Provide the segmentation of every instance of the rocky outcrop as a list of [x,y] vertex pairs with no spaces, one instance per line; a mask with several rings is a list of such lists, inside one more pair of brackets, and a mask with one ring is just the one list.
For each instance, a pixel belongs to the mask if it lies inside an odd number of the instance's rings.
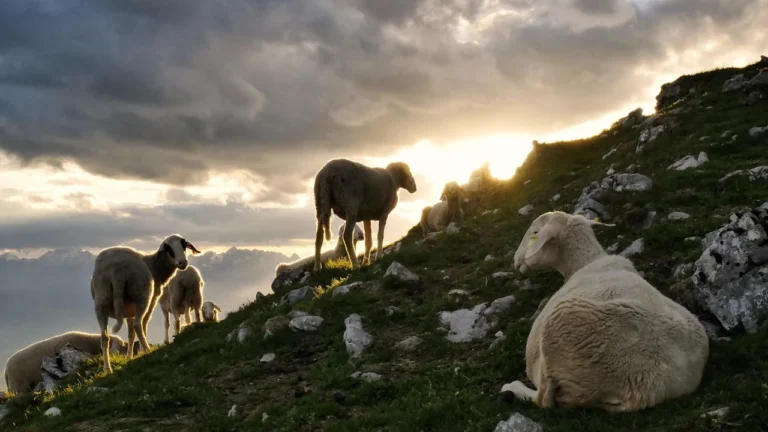
[[768,202],[757,209],[746,209],[731,216],[731,221],[721,228],[706,235],[704,242],[705,247],[701,256],[695,263],[692,281],[696,297],[702,308],[714,315],[726,330],[733,331],[742,328],[750,333],[756,332],[768,316],[768,236],[765,231],[768,220]]
[[60,380],[75,373],[81,363],[89,358],[90,356],[80,351],[70,344],[65,344],[55,356],[43,358],[41,367],[42,375],[42,380],[37,386],[35,391],[53,392]]

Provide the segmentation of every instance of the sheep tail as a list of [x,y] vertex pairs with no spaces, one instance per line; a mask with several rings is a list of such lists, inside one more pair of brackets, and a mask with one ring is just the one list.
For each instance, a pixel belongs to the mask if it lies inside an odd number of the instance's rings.
[[125,286],[123,281],[123,283],[113,284],[113,304],[116,322],[112,329],[112,333],[115,334],[119,332],[122,327],[124,320],[124,290]]
[[321,178],[319,181],[318,187],[315,193],[315,200],[316,212],[318,224],[322,227],[325,236],[325,240],[330,241],[332,233],[330,228],[331,206],[331,193],[329,179],[325,178]]

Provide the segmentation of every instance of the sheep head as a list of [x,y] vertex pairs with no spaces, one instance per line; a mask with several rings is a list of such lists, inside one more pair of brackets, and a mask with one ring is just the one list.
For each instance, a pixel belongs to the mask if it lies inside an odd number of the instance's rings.
[[160,247],[160,251],[165,252],[177,268],[184,271],[188,265],[188,260],[186,254],[187,249],[191,250],[195,255],[201,252],[196,247],[181,236],[177,234],[173,234],[165,239]]
[[442,192],[440,199],[442,201],[450,201],[453,199],[460,201],[463,194],[463,189],[459,186],[457,182],[453,181],[453,182],[446,183]]
[[603,224],[596,220],[589,220],[580,215],[572,215],[559,211],[543,213],[534,221],[526,232],[514,256],[514,267],[522,273],[539,268],[557,268],[558,260],[563,259],[560,256],[561,242],[569,230],[573,230],[576,225],[585,225],[590,228],[597,225],[613,227],[613,224]]
[[386,169],[387,169],[395,180],[398,187],[406,189],[410,193],[415,193],[417,189],[416,183],[408,165],[403,162],[393,162],[388,165]]
[[[364,240],[364,234],[362,230],[360,229],[359,225],[355,224],[355,227],[353,233],[353,241],[356,242]],[[338,233],[338,236],[339,242],[343,242],[343,239],[342,239],[344,231],[346,227],[346,223],[345,223],[340,226]]]
[[211,301],[205,301],[202,307],[203,320],[206,322],[219,322],[218,314],[221,310],[220,307]]

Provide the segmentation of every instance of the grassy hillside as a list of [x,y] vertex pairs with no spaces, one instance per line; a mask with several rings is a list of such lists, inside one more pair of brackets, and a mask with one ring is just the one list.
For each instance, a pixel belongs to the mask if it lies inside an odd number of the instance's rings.
[[[472,197],[466,208],[466,222],[457,235],[443,235],[418,246],[422,231],[415,227],[402,241],[402,248],[370,266],[351,272],[339,262],[309,282],[320,288],[316,296],[291,307],[278,305],[282,292],[258,299],[218,324],[195,326],[184,331],[173,343],[128,363],[118,358],[114,375],[102,376],[98,359],[89,364],[84,376],[52,396],[17,398],[8,403],[11,411],[0,425],[1,430],[28,431],[157,431],[489,431],[516,411],[540,423],[548,431],[681,431],[768,430],[768,330],[713,343],[703,382],[696,393],[641,412],[617,415],[593,410],[541,410],[532,405],[498,396],[503,383],[525,378],[524,350],[532,316],[541,302],[561,286],[563,277],[552,271],[494,281],[493,272],[512,271],[510,254],[533,219],[543,212],[558,209],[570,212],[585,185],[603,179],[612,163],[619,173],[631,164],[640,164],[636,171],[654,179],[649,192],[613,194],[603,201],[618,227],[600,230],[598,237],[605,247],[618,242],[620,249],[643,237],[646,250],[631,259],[655,287],[698,313],[689,281],[675,282],[672,276],[674,266],[695,261],[701,253],[701,243],[684,239],[705,234],[721,226],[735,208],[760,205],[768,199],[768,182],[734,178],[722,183],[717,180],[733,170],[768,164],[768,137],[750,138],[749,128],[768,125],[768,100],[746,106],[743,91],[721,92],[724,81],[741,72],[751,77],[761,67],[756,64],[743,70],[722,69],[681,78],[684,98],[664,108],[658,120],[669,127],[637,155],[634,150],[642,128],[615,127],[594,138],[537,146],[514,177]],[[439,328],[438,312],[466,308],[512,294],[517,298],[485,338],[462,344],[449,343]],[[317,333],[296,333],[286,328],[265,341],[260,330],[267,318],[300,309],[325,318]],[[344,319],[357,312],[374,340],[359,360],[350,360],[343,341]],[[391,262],[398,261],[422,278],[416,285],[403,285],[382,277]],[[711,161],[696,170],[670,171],[666,167],[686,155],[706,151]],[[225,337],[247,319],[259,332],[244,343],[226,344]],[[394,345],[414,334],[424,340],[414,351],[401,351]],[[364,286],[343,296],[331,296],[336,285],[364,281]],[[370,383],[348,377],[356,371],[381,373],[383,380]],[[700,415],[726,405],[732,409],[719,423]],[[672,211],[688,212],[692,218],[672,223],[660,219]],[[638,226],[650,210],[659,213],[654,223],[645,231]],[[61,417],[44,417],[43,412],[53,405],[63,410]],[[530,203],[536,208],[528,216],[520,216],[517,210]],[[489,349],[499,329],[507,336],[493,349]],[[273,363],[260,363],[263,353],[276,353]],[[385,310],[394,305],[403,313],[389,316]],[[232,405],[238,405],[236,417],[226,417]],[[468,296],[447,294],[454,289],[466,290]]]

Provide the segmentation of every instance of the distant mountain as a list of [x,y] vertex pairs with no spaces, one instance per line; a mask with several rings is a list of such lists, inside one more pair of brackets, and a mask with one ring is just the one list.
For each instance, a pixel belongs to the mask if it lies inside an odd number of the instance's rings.
[[[0,254],[0,314],[3,318],[3,324],[0,328],[0,368],[4,367],[5,360],[15,351],[29,344],[56,334],[71,330],[98,332],[89,285],[95,255],[87,251],[69,248],[52,250],[37,258],[21,258],[10,253]],[[225,313],[254,298],[257,292],[269,293],[276,265],[282,262],[298,259],[295,254],[290,257],[280,253],[257,250],[238,249],[234,247],[221,254],[210,252],[197,256],[190,255],[190,263],[199,268],[205,280],[204,297],[215,301]],[[163,341],[162,313],[156,310],[150,323],[149,338],[151,342]]]

